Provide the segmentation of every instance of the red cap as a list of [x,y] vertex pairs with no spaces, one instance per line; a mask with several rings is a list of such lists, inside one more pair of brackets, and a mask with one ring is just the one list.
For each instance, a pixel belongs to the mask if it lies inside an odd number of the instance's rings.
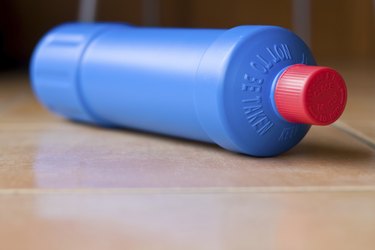
[[319,125],[327,125],[332,123],[340,117],[344,110],[346,104],[347,92],[345,82],[339,73],[332,69],[327,67],[313,66],[309,66],[301,64],[296,64],[287,68],[278,79],[274,96],[277,109],[283,118],[290,122],[299,123]]

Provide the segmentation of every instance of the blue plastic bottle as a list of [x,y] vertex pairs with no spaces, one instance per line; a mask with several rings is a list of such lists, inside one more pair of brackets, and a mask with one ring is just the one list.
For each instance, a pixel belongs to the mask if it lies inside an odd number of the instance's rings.
[[189,29],[143,28],[120,24],[102,23],[93,24],[71,23],[59,26],[48,33],[40,42],[34,52],[31,63],[31,77],[34,91],[41,103],[53,112],[70,119],[108,126],[118,126],[215,143],[226,149],[255,156],[273,156],[286,151],[298,143],[309,130],[311,124],[328,124],[337,119],[343,112],[346,100],[346,90],[344,82],[338,73],[328,68],[305,66],[316,64],[309,49],[300,38],[286,29],[269,26],[241,26],[230,29]]

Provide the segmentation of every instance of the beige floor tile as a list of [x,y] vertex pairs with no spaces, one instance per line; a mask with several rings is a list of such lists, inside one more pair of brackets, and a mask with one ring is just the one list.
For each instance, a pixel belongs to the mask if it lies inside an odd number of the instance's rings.
[[3,249],[36,249],[41,250],[48,249],[158,249],[162,250],[175,249],[240,249],[283,249],[287,250],[314,249],[335,249],[346,250],[353,249],[372,250],[375,243],[375,192],[286,193],[157,193],[129,194],[120,192],[111,194],[74,194],[70,193],[60,194],[38,194],[0,195],[0,229],[1,245]]

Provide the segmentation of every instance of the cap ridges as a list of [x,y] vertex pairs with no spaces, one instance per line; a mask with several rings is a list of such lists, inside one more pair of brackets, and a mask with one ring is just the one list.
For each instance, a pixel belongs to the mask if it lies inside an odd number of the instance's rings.
[[327,125],[332,123],[340,117],[344,110],[346,104],[347,92],[344,79],[337,71],[327,67],[315,66],[310,66],[301,64],[297,64],[289,67],[282,73],[277,82],[274,96],[277,109],[281,116],[289,122],[310,124],[319,125]]

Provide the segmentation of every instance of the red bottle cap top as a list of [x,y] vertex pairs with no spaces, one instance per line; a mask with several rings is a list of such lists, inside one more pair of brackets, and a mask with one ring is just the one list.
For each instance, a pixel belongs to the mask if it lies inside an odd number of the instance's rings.
[[297,64],[289,67],[282,73],[277,82],[274,96],[277,109],[283,118],[290,122],[299,123],[319,125],[327,125],[332,123],[340,117],[344,110],[346,104],[347,92],[345,82],[339,73],[332,69],[327,67],[313,66],[309,66],[301,64]]

